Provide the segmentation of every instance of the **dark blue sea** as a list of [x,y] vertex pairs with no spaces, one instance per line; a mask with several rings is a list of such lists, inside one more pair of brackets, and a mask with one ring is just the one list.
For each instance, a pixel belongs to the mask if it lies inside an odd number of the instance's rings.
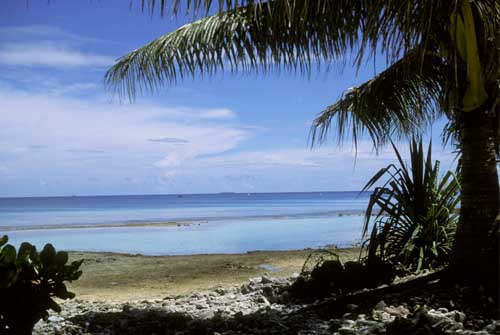
[[359,241],[364,212],[369,198],[369,193],[349,192],[312,192],[308,193],[234,193],[167,195],[41,197],[23,198],[0,198],[0,234],[7,234],[11,243],[17,245],[24,241],[28,241],[40,247],[51,242],[57,249],[87,251],[103,251],[153,255],[203,254],[212,253],[237,253],[258,250],[285,250],[322,247],[326,245],[349,246]]

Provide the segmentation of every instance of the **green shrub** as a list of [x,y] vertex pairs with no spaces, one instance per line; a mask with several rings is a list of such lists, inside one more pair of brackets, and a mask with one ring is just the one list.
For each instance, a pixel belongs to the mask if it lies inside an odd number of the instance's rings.
[[[368,261],[376,259],[382,260],[409,272],[418,272],[424,269],[438,268],[446,264],[450,259],[458,218],[459,191],[460,185],[452,171],[447,171],[441,179],[439,175],[439,160],[432,164],[431,151],[432,144],[429,144],[427,157],[425,157],[422,142],[414,139],[410,145],[410,165],[406,165],[394,144],[392,144],[399,162],[399,168],[392,164],[380,170],[366,185],[363,190],[367,190],[383,178],[387,178],[383,186],[375,188],[371,196],[365,215],[365,221],[363,231],[363,246],[367,254]],[[372,213],[376,207],[380,210],[371,224]],[[371,233],[368,237],[368,231],[371,225]]]
[[290,293],[294,298],[306,300],[312,300],[325,297],[334,294],[341,294],[356,291],[365,288],[372,288],[385,283],[390,283],[396,274],[392,266],[380,260],[372,259],[368,263],[366,260],[360,261],[350,261],[343,264],[339,258],[335,253],[325,250],[320,250],[312,253],[307,258],[300,275],[289,289]]
[[59,313],[61,308],[53,298],[70,299],[74,297],[74,293],[68,292],[63,282],[77,280],[82,273],[79,268],[83,260],[73,262],[68,264],[68,254],[63,251],[57,252],[51,244],[47,244],[39,254],[36,247],[26,242],[21,244],[18,251],[12,245],[7,244],[8,240],[7,236],[3,236],[0,240],[0,334],[31,334],[34,324],[43,318],[47,317],[49,308]]

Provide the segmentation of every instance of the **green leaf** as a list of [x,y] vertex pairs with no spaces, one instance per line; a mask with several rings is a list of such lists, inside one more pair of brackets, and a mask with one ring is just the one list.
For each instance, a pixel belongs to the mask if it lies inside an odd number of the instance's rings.
[[[455,213],[459,200],[459,183],[451,172],[447,172],[440,181],[439,176],[439,162],[432,163],[430,142],[426,155],[421,140],[414,139],[410,144],[410,162],[409,166],[393,142],[393,147],[400,167],[391,165],[381,170],[371,179],[367,185],[375,185],[378,180],[386,180],[382,186],[376,187],[371,196],[365,215],[365,220],[363,228],[363,248],[368,248],[368,260],[375,257],[379,257],[387,261],[401,264],[410,271],[417,272],[435,265],[441,266],[446,264],[449,259],[458,217]],[[366,240],[366,229],[370,226],[371,214],[375,207],[382,212],[376,218],[370,238]],[[438,245],[447,245],[448,247],[438,249]]]
[[30,243],[26,242],[23,242],[20,246],[18,252],[17,259],[17,263],[21,263],[26,262],[28,261],[33,249],[33,247]]
[[70,299],[74,298],[75,294],[71,292],[68,292],[65,284],[63,283],[56,283],[56,285],[54,287],[54,295],[59,298],[64,299]]
[[56,264],[56,252],[54,247],[50,243],[45,245],[41,253],[40,254],[40,259],[42,263],[45,267],[48,267]]
[[17,268],[13,263],[9,263],[7,264],[1,264],[0,267],[0,288],[4,289],[13,286],[17,280],[18,273],[19,273]]
[[2,256],[3,256],[5,264],[6,263],[15,263],[16,259],[16,251],[15,247],[9,244],[6,244],[1,251]]
[[4,245],[8,242],[8,237],[7,235],[3,235],[0,239],[0,247],[2,247]]
[[64,251],[58,251],[55,258],[55,263],[60,267],[64,266],[67,263],[68,259],[68,253]]

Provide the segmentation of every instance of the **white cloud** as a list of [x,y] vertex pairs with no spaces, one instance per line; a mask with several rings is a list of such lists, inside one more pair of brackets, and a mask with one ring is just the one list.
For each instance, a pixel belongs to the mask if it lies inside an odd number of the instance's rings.
[[150,142],[166,143],[171,144],[177,144],[181,145],[190,142],[184,139],[167,137],[163,137],[165,138],[149,139]]
[[111,65],[114,61],[113,57],[91,53],[86,53],[69,47],[63,44],[55,44],[50,42],[42,43],[25,43],[20,42],[5,44],[0,47],[0,64],[20,66],[39,66],[60,68],[83,67],[103,67]]
[[[50,184],[50,179],[72,176],[75,180],[98,176],[102,179],[119,177],[123,179],[130,177],[144,178],[155,174],[173,177],[193,164],[199,156],[216,155],[235,148],[243,141],[252,136],[250,132],[236,125],[227,123],[212,109],[200,109],[168,107],[151,104],[120,105],[110,103],[104,99],[89,99],[66,98],[52,95],[36,94],[15,89],[0,89],[0,100],[4,101],[2,108],[0,143],[0,160],[4,174],[9,174],[11,178],[25,178],[34,172]],[[222,109],[226,115],[235,116],[232,111]],[[9,192],[4,185],[3,192]],[[182,138],[182,145],[178,144]]]
[[59,85],[54,85],[50,86],[50,84],[46,86],[48,86],[48,91],[53,94],[58,95],[64,95],[74,93],[79,93],[98,89],[101,86],[94,83],[89,83],[83,82],[81,83],[75,83],[63,86]]
[[[360,141],[356,155],[351,147],[325,146],[311,150],[305,146],[298,148],[263,148],[259,150],[242,150],[242,143],[252,137],[251,127],[237,124],[234,112],[225,112],[233,118],[219,118],[220,114],[211,112],[218,109],[196,109],[184,107],[166,107],[156,104],[113,104],[104,99],[67,98],[12,89],[0,88],[0,98],[3,102],[0,123],[0,185],[1,195],[85,194],[213,192],[226,191],[246,192],[328,190],[359,190],[376,171],[396,160],[391,148],[387,147],[377,156],[373,151],[369,141]],[[444,154],[436,145],[434,158],[442,161],[442,170],[451,168],[453,155]],[[400,146],[403,155],[407,156],[407,143]]]
[[[232,110],[225,108],[196,109],[185,107],[180,106],[173,109],[171,108],[164,108],[165,111],[168,111],[168,116],[170,117],[174,116],[179,118],[184,117],[188,121],[192,119],[205,120],[219,120],[230,119],[235,118],[235,114]],[[149,107],[156,108],[155,106],[151,106]]]
[[[243,151],[222,154],[211,157],[201,158],[194,160],[182,171],[184,176],[193,175],[200,171],[210,171],[212,178],[225,179],[224,190],[229,191],[300,191],[323,190],[360,190],[365,184],[377,171],[391,163],[396,163],[396,158],[391,147],[386,147],[376,156],[369,141],[360,141],[357,152],[350,148],[333,146],[316,148],[312,150],[305,148],[290,148],[286,149],[270,148],[266,150],[250,151]],[[441,160],[441,171],[454,168],[453,154],[443,151],[438,147],[434,147],[433,159]],[[409,156],[406,142],[399,149],[404,158]],[[241,178],[232,178],[227,176],[241,176],[245,176],[245,181]]]
[[233,112],[231,110],[227,109],[210,109],[200,114],[200,118],[211,119],[222,119],[231,118],[235,116]]
[[12,66],[27,66],[32,67],[36,66],[56,68],[104,67],[113,64],[115,58],[108,55],[103,55],[92,52],[85,52],[82,48],[85,44],[94,43],[103,43],[101,40],[78,35],[64,30],[57,27],[42,25],[28,25],[26,26],[9,26],[0,28],[0,64]]

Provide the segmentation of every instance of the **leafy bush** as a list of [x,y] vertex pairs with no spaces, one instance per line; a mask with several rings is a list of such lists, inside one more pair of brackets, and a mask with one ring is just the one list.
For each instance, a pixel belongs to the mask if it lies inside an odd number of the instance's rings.
[[52,298],[71,299],[75,294],[67,291],[64,281],[78,280],[82,272],[78,270],[84,260],[71,262],[68,266],[68,253],[61,251],[57,252],[51,244],[47,244],[39,254],[36,247],[26,242],[21,244],[18,251],[12,245],[7,244],[8,240],[7,236],[3,236],[0,240],[0,334],[31,334],[34,324],[42,318],[47,318],[49,308],[59,313],[61,308]]
[[390,283],[395,275],[392,266],[378,259],[371,259],[370,262],[362,261],[342,263],[339,257],[333,252],[326,250],[319,250],[310,254],[306,260],[300,275],[297,279],[291,286],[289,291],[294,298],[312,300],[334,294],[339,294],[351,292],[366,288],[372,288],[384,283]]
[[[390,165],[380,170],[366,185],[363,190],[367,190],[384,177],[389,179],[380,187],[375,188],[371,196],[365,215],[365,220],[363,230],[363,246],[367,252],[368,261],[378,258],[391,264],[402,267],[405,271],[418,272],[424,269],[436,268],[444,265],[449,261],[458,220],[459,184],[454,174],[450,171],[446,172],[442,178],[439,177],[439,160],[432,164],[431,151],[432,144],[429,144],[427,158],[425,156],[421,139],[418,144],[414,138],[410,145],[410,165],[405,164],[396,146],[392,144],[400,166]],[[380,211],[375,217],[370,236],[368,234],[372,214],[377,206]]]
[[[459,184],[454,174],[449,171],[440,179],[439,174],[439,160],[432,164],[431,143],[425,158],[422,142],[414,139],[410,145],[411,166],[407,166],[396,147],[392,144],[399,162],[399,168],[392,164],[382,169],[367,183],[362,192],[367,190],[384,177],[389,177],[382,187],[375,188],[366,211],[362,237],[362,256],[359,261],[342,263],[337,255],[327,250],[313,253],[307,258],[300,275],[290,288],[292,296],[302,299],[314,299],[333,294],[340,294],[354,291],[364,288],[372,288],[392,281],[396,274],[407,272],[418,272],[424,269],[436,268],[445,265],[449,260],[458,218]],[[375,210],[379,210],[372,225],[370,221]],[[371,225],[371,235],[367,234]]]

